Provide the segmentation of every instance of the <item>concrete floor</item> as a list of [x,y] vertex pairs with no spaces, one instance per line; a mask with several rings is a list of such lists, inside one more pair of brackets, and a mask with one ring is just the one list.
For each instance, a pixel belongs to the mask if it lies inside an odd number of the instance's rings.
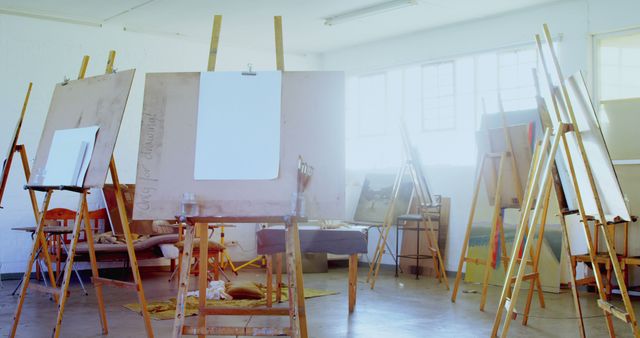
[[[332,269],[327,274],[305,274],[305,286],[315,288],[340,291],[339,295],[316,298],[307,300],[309,336],[318,338],[331,337],[369,338],[374,337],[489,337],[500,290],[496,287],[490,287],[489,300],[485,313],[478,310],[480,293],[459,293],[457,303],[450,303],[450,293],[433,279],[426,277],[416,281],[413,276],[405,275],[395,279],[391,271],[382,271],[374,290],[370,290],[365,281],[367,270],[364,266],[359,269],[359,281],[356,311],[349,317],[347,309],[347,268]],[[570,292],[564,291],[560,294],[544,294],[548,309],[540,309],[535,302],[531,315],[547,318],[531,318],[527,327],[522,326],[519,321],[513,321],[509,337],[578,337],[576,321],[572,319],[574,312]],[[90,296],[83,296],[77,284],[72,284],[72,293],[67,306],[61,332],[63,337],[100,337],[100,327],[93,289],[89,288]],[[135,293],[125,290],[105,287],[105,295],[110,337],[145,337],[142,318],[121,306],[136,301]],[[49,337],[56,318],[56,307],[45,295],[31,291],[26,300],[17,337]],[[148,300],[158,300],[176,296],[176,282],[169,286],[167,272],[143,272],[144,286]],[[596,307],[594,294],[583,294],[582,300],[583,308],[589,337],[606,337],[607,333],[601,311]],[[0,289],[0,336],[4,337],[8,335],[17,298],[9,295],[18,281],[4,281],[4,289]],[[157,337],[170,337],[172,320],[152,322]],[[244,270],[238,278],[259,281],[264,281],[264,275],[258,270]],[[271,323],[288,324],[285,318],[260,317],[251,320],[252,325]],[[631,337],[628,326],[614,319],[616,331],[619,337]],[[223,325],[244,325],[247,321],[246,317],[225,317]],[[462,284],[461,290],[479,290],[479,286]],[[220,323],[223,319],[210,316],[208,324]]]

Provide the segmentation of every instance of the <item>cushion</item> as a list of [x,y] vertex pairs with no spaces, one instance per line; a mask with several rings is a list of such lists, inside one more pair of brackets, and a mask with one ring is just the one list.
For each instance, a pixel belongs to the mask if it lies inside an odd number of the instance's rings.
[[154,234],[168,234],[177,233],[178,229],[174,226],[172,226],[170,222],[161,220],[156,220],[152,222],[152,230]]
[[[225,250],[225,246],[216,241],[209,239],[208,242],[208,250],[211,251],[221,251]],[[200,244],[200,242],[199,238],[195,238],[193,243],[193,247],[194,249],[198,249]],[[177,247],[181,250],[183,249],[184,245],[184,241],[180,241],[175,244],[176,248]]]
[[262,299],[264,295],[258,284],[254,282],[246,281],[234,281],[226,284],[226,292],[234,299]]

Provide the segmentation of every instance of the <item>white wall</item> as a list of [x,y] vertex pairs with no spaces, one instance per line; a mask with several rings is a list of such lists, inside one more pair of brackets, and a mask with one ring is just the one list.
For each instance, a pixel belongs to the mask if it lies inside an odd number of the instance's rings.
[[[115,68],[122,69],[136,68],[136,75],[116,147],[115,154],[121,183],[134,183],[145,72],[203,71],[207,67],[209,41],[189,41],[172,37],[128,32],[111,27],[99,28],[10,16],[0,15],[0,152],[3,156],[9,145],[9,139],[18,116],[29,80],[35,83],[19,143],[24,143],[31,160],[35,153],[46,116],[54,85],[65,78],[76,78],[83,55],[91,55],[87,76],[103,74],[108,50],[113,49],[117,51]],[[10,227],[33,225],[34,221],[27,194],[21,187],[25,184],[21,167],[18,160],[13,166],[0,212],[0,252],[1,272],[23,272],[31,247],[31,239],[27,233],[11,231]],[[220,43],[217,70],[231,70],[246,69],[248,63],[252,63],[255,70],[275,68],[275,52],[271,50],[259,51]],[[255,256],[255,231],[254,224],[226,229],[227,240],[238,240],[242,248],[233,248],[229,251],[234,260],[248,260]],[[313,55],[285,54],[285,63],[288,70],[311,70],[318,68],[318,57]],[[50,207],[64,207],[76,209],[77,197],[70,193],[56,193]],[[95,193],[90,202],[90,208],[100,207]]]
[[[558,45],[561,65],[566,75],[581,70],[586,71],[587,78],[591,79],[591,35],[640,26],[640,18],[636,15],[640,9],[640,3],[632,0],[601,1],[595,0],[578,0],[561,2],[487,18],[443,27],[324,53],[321,59],[323,70],[343,70],[352,75],[362,74],[396,66],[439,60],[532,42],[536,33],[542,34],[542,23],[548,23],[554,38],[562,36]],[[475,171],[475,166],[427,167],[435,193],[451,197],[452,205],[448,243],[446,253],[448,270],[456,271],[469,210]],[[414,142],[419,147],[433,146],[426,136],[414,135]],[[439,145],[446,145],[448,135],[444,135]],[[377,238],[372,231],[370,241],[376,242]],[[383,262],[392,263],[391,257],[385,257]]]

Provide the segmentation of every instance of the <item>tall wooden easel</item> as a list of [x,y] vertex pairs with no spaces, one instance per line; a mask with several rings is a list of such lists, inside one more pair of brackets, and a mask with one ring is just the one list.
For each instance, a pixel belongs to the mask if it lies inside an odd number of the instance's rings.
[[[506,151],[495,153],[486,153],[482,155],[478,169],[472,202],[455,281],[451,301],[455,303],[460,282],[461,282],[464,263],[484,265],[480,310],[483,311],[486,304],[488,288],[491,271],[492,253],[496,251],[495,244],[496,233],[500,236],[501,247],[499,253],[506,271],[508,260],[502,215],[502,194],[504,185],[505,165],[511,165],[513,176],[513,182],[516,192],[518,205],[522,206],[522,199],[523,193],[510,134],[501,98],[498,96],[499,108],[502,119],[503,129],[506,147]],[[489,239],[489,249],[485,260],[468,257],[467,252],[473,224],[478,197],[485,170],[494,169],[489,164],[499,158],[496,181],[491,228]],[[531,281],[532,285],[536,284],[541,308],[545,306],[543,293],[539,277],[537,263],[541,248],[537,251],[530,250],[529,253],[536,264],[532,264],[533,272],[527,275],[527,279]],[[528,177],[531,179],[531,169]],[[508,158],[510,163],[506,163]]]
[[[8,155],[4,163],[0,185],[0,208],[2,208],[1,203],[8,179],[13,159],[15,153],[19,153],[26,181],[28,182],[30,177],[30,170],[28,158],[25,145],[18,143],[21,130],[29,100],[33,85],[30,82],[27,91],[16,128],[14,132],[13,138]],[[51,285],[55,287],[56,282],[52,267],[50,254],[46,238],[44,234],[38,237],[36,241],[41,249],[40,251],[44,258],[47,268],[48,275]],[[29,196],[35,221],[38,222],[40,216],[38,204],[35,192],[29,190]],[[79,78],[84,77],[84,73],[88,62],[88,56],[84,56],[80,69]],[[53,295],[56,302],[57,300],[57,295]]]
[[[400,168],[393,185],[390,204],[386,212],[381,234],[379,237],[373,259],[370,264],[367,280],[373,290],[378,275],[389,233],[394,224],[395,205],[397,201],[402,180],[407,170],[411,178],[413,186],[413,191],[418,203],[418,212],[426,222],[426,236],[428,248],[437,261],[438,270],[436,275],[440,282],[444,282],[447,289],[449,289],[448,280],[446,276],[446,268],[444,264],[438,244],[438,238],[435,232],[432,219],[434,217],[432,209],[436,206],[430,192],[420,163],[409,138],[408,133],[403,123],[400,123],[400,131],[405,157],[405,162]],[[415,235],[419,236],[419,232]]]
[[[535,234],[537,221],[543,208],[544,197],[551,188],[553,172],[556,155],[561,143],[569,166],[569,173],[575,193],[590,258],[594,268],[596,265],[596,250],[589,227],[590,217],[594,216],[596,228],[601,230],[619,287],[624,309],[615,306],[607,301],[602,275],[598,268],[593,269],[599,296],[597,304],[603,311],[610,337],[616,337],[611,317],[615,317],[630,325],[633,337],[640,337],[640,332],[615,250],[613,240],[607,228],[608,223],[586,152],[567,87],[553,45],[552,39],[547,25],[544,24],[544,32],[561,91],[564,104],[570,122],[566,123],[562,121],[559,105],[555,100],[549,73],[545,65],[545,70],[555,109],[557,126],[553,140],[551,140],[552,130],[547,127],[541,148],[541,153],[526,198],[526,207],[514,247],[520,247],[525,237],[530,238]],[[512,288],[510,283],[505,282],[494,322],[491,336],[506,337],[514,313],[524,274],[524,264],[520,264]],[[591,189],[597,210],[598,215],[587,215],[573,161],[574,156],[581,157],[589,182],[587,189]],[[567,140],[568,133],[573,133],[579,153],[572,153]],[[511,281],[516,264],[512,257],[506,276],[506,281]],[[537,196],[531,226],[525,231],[525,224],[529,223],[535,194]],[[581,316],[576,290],[572,290],[577,313]],[[544,55],[539,36],[535,36],[539,51],[544,61]],[[531,246],[533,241],[525,241],[525,250]],[[504,321],[501,332],[499,331],[505,310]],[[586,335],[581,325],[581,337]],[[566,234],[566,226],[563,219],[562,223]]]
[[[37,231],[37,239],[44,236],[45,215],[54,191],[65,190],[80,193],[76,217],[71,238],[71,242],[66,261],[62,284],[60,288],[52,287],[39,287],[35,290],[59,296],[57,320],[51,336],[55,338],[59,337],[66,302],[69,295],[69,287],[78,239],[82,230],[81,225],[83,223],[88,246],[92,273],[92,281],[96,290],[100,318],[103,334],[108,334],[108,327],[102,292],[102,285],[110,285],[123,288],[135,289],[137,291],[148,337],[153,337],[153,330],[151,324],[140,276],[125,206],[113,156],[112,154],[110,162],[109,169],[116,192],[116,199],[127,246],[130,264],[134,279],[134,283],[119,281],[100,277],[94,248],[93,233],[89,220],[87,198],[89,188],[75,187],[27,186],[31,194],[37,191],[45,191],[45,195],[41,212],[38,218]],[[22,281],[23,285],[15,313],[10,337],[15,337],[20,318],[21,312],[29,282],[29,277],[39,244],[37,240],[33,247]],[[105,73],[109,74],[113,73],[113,66],[115,58],[115,52],[110,50]],[[84,58],[81,73],[84,78],[88,57]]]
[[[202,338],[208,335],[256,336],[289,336],[297,338],[307,338],[307,328],[299,237],[298,228],[298,221],[305,221],[299,214],[301,203],[301,195],[304,189],[301,185],[300,174],[308,180],[309,176],[303,169],[308,167],[301,160],[298,164],[298,175],[299,175],[296,207],[291,215],[256,217],[218,217],[214,216],[204,217],[188,217],[180,221],[186,222],[187,232],[181,261],[179,285],[172,337],[179,337],[183,335],[197,335]],[[289,308],[271,308],[272,283],[271,264],[271,257],[267,261],[267,308],[244,308],[238,309],[230,308],[206,307],[207,269],[207,262],[208,244],[207,223],[284,223],[286,231],[286,263],[288,275]],[[206,325],[206,317],[212,315],[261,316],[290,316],[290,327],[223,327],[219,326],[211,327]],[[189,288],[190,261],[192,256],[194,239],[196,230],[199,234],[199,264],[198,271],[199,309],[197,326],[184,326],[186,294]],[[208,67],[208,71],[214,71],[215,67],[222,16],[215,14],[213,27]],[[279,15],[274,20],[277,70],[284,71],[284,59],[282,35],[282,19]]]

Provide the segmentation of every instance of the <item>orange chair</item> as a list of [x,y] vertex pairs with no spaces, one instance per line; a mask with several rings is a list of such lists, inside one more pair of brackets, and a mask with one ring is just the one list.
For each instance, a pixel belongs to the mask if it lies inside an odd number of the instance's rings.
[[[219,261],[222,254],[224,254],[225,249],[224,245],[209,238],[207,258],[208,256],[208,280],[218,280],[221,272],[228,282],[229,279],[221,268]],[[179,241],[175,245],[179,250],[180,254],[178,262],[178,267],[172,274],[169,280],[171,282],[173,279],[179,272],[181,265],[184,244],[183,225],[179,224]],[[197,275],[199,269],[197,267],[200,251],[199,252],[200,240],[197,231],[193,243],[193,249],[191,257],[195,258],[191,270],[192,274]],[[210,228],[216,228],[213,224]]]
[[[57,281],[61,277],[62,265],[62,261],[66,259],[67,246],[72,240],[69,238],[70,232],[51,232],[47,234],[48,236],[48,246],[52,260],[56,267],[55,269]],[[76,215],[75,211],[63,208],[56,208],[48,210],[45,214],[45,220],[49,223],[53,223],[61,227],[65,227],[69,228],[74,225]],[[105,208],[89,212],[89,222],[94,233],[104,229],[107,223],[107,214]],[[86,241],[85,227],[81,227],[79,235],[78,242],[82,242]],[[74,271],[85,293],[87,293],[78,272],[74,266]],[[37,278],[41,275],[40,270],[40,265],[36,263],[36,274]],[[38,259],[43,259],[42,255]]]

